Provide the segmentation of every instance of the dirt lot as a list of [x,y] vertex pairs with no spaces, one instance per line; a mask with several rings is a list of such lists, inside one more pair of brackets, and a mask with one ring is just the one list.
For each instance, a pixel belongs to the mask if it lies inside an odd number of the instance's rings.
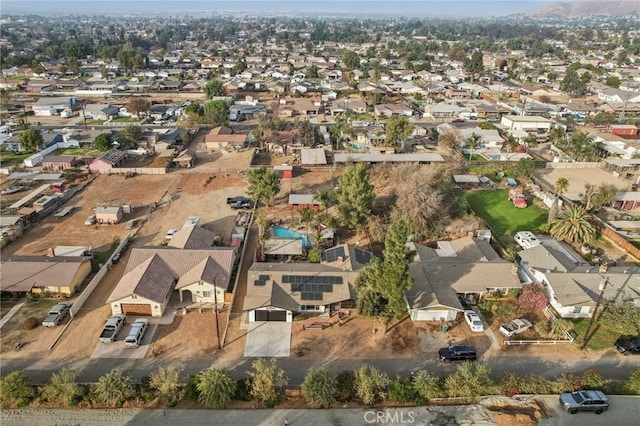
[[618,178],[607,172],[599,168],[577,169],[565,168],[567,169],[559,168],[557,169],[545,169],[537,173],[536,176],[540,177],[552,186],[560,178],[566,178],[569,182],[569,188],[565,194],[568,198],[572,198],[580,199],[579,194],[584,192],[585,183],[596,184],[611,184],[621,191],[628,191],[633,181],[625,180]]

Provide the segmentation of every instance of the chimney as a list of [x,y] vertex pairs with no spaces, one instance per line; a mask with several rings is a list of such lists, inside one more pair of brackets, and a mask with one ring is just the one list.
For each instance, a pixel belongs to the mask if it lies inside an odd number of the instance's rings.
[[341,262],[340,263],[344,261],[344,260],[343,256],[338,256],[337,258],[337,262]]
[[51,248],[48,248],[47,252],[47,256],[50,257],[55,257],[55,249],[53,247],[49,247]]

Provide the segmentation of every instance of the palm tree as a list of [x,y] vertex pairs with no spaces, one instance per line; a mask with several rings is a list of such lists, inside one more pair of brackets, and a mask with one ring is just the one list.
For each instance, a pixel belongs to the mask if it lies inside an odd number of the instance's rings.
[[319,189],[314,193],[313,197],[313,201],[319,201],[323,208],[324,212],[326,212],[331,202],[331,192],[325,190]]
[[566,132],[564,128],[560,127],[554,127],[549,133],[549,135],[554,144],[555,145],[560,148],[563,144],[563,143],[566,139]]
[[467,138],[466,143],[469,149],[469,161],[471,161],[473,152],[474,149],[478,148],[482,139],[482,137],[474,132],[473,132],[470,137]]
[[510,134],[507,139],[504,140],[502,147],[504,150],[506,147],[507,155],[507,161],[509,156],[513,148],[514,150],[519,144],[514,136]]
[[550,228],[551,235],[558,239],[574,242],[588,243],[595,237],[595,228],[589,221],[589,215],[583,206],[575,205],[570,207],[560,214],[556,220],[552,224]]
[[556,180],[554,185],[555,197],[552,205],[549,211],[548,221],[548,225],[552,225],[556,217],[558,209],[559,200],[562,194],[567,190],[569,185],[569,181],[565,178],[560,178]]
[[315,215],[315,211],[314,211],[307,207],[299,211],[300,217],[302,222],[306,224],[306,231],[307,237],[309,234],[309,223],[311,222]]

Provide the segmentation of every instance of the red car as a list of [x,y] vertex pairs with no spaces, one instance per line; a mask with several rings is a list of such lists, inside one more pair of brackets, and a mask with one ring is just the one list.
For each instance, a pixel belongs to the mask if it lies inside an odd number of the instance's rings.
[[452,120],[452,123],[464,123],[465,121],[465,119],[463,118],[456,118]]

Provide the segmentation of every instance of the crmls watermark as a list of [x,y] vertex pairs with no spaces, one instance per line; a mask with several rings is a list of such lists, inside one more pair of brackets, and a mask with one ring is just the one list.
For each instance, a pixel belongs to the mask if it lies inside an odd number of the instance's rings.
[[364,414],[364,419],[367,424],[411,424],[415,422],[415,417],[413,411],[407,411],[407,412],[399,410],[392,411],[388,411],[366,411]]

